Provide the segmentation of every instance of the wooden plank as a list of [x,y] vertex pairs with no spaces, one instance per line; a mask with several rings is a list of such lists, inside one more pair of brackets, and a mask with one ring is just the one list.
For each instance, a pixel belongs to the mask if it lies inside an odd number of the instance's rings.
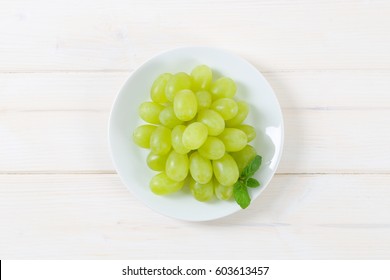
[[24,73],[0,74],[0,111],[67,111],[71,110],[76,111],[109,111],[117,93],[130,74],[125,72],[113,73],[106,73]]
[[284,1],[216,1],[211,3],[205,0],[193,1],[119,0],[114,2],[110,0],[58,1],[39,0],[34,2],[23,0],[16,1],[7,0],[2,2],[0,13],[0,71],[7,72],[21,71],[102,70],[132,70],[151,56],[163,50],[185,45],[205,45],[225,48],[243,56],[265,71],[300,69],[389,69],[390,57],[388,50],[390,46],[390,36],[387,28],[390,24],[390,3],[386,1],[312,1],[306,0]]
[[[47,110],[94,110],[109,111],[116,94],[131,72],[99,73],[92,73],[26,73],[0,74],[0,111]],[[390,71],[317,71],[287,72],[265,73],[266,78],[273,88],[283,109],[290,109],[295,108],[317,110],[385,109],[390,108]]]
[[183,222],[162,216],[149,209],[126,190],[116,175],[70,174],[66,175],[0,175],[0,257],[7,259],[43,259],[47,258],[86,259],[113,259],[120,258],[133,259],[179,259],[183,258],[194,259],[243,259],[386,259],[390,257],[390,232],[389,175],[277,175],[259,198],[246,210],[217,221],[202,223]]
[[330,111],[329,110],[284,110],[285,128],[285,148],[280,167],[278,172],[317,173],[388,173],[390,165],[390,148],[388,141],[390,134],[390,128],[388,124],[390,120],[390,110],[382,110]]
[[52,172],[77,171],[104,171],[113,169],[108,151],[107,131],[108,127],[108,113],[97,111],[75,111],[26,111],[22,113],[14,112],[15,113],[6,112],[1,114],[0,129],[0,169],[3,172],[36,171]]
[[265,77],[273,88],[281,105],[282,109],[292,109],[297,108],[315,110],[350,110],[373,109],[390,109],[390,71],[308,71],[306,72],[291,72],[265,73]]
[[[285,127],[285,145],[283,157],[278,172],[289,173],[388,173],[390,165],[390,148],[388,141],[390,134],[390,110],[353,110],[349,111],[331,110],[300,110],[288,109],[284,111]],[[41,172],[85,171],[90,172],[100,171],[105,172],[113,169],[108,150],[107,132],[108,122],[108,112],[104,111],[43,111],[6,111],[1,113],[0,124],[0,172]]]

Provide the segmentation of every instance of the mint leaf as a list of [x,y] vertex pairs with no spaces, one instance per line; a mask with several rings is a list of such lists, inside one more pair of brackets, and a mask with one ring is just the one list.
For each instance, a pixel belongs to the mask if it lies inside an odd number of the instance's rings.
[[252,177],[259,168],[260,168],[262,160],[262,157],[258,155],[256,155],[254,159],[245,167],[241,174],[242,179],[243,178],[247,178]]
[[249,206],[251,199],[248,192],[246,185],[240,180],[234,184],[233,191],[233,195],[235,200],[240,206],[243,209],[247,208]]
[[248,187],[253,188],[260,186],[260,183],[256,179],[252,177],[255,173],[260,167],[262,162],[262,156],[256,155],[253,159],[243,170],[240,175],[240,177],[233,187],[233,194],[235,201],[239,204],[242,209],[244,209],[248,207],[251,201],[248,191]]
[[260,186],[260,184],[256,179],[252,178],[248,178],[246,182],[246,186],[251,188],[255,188],[259,186]]

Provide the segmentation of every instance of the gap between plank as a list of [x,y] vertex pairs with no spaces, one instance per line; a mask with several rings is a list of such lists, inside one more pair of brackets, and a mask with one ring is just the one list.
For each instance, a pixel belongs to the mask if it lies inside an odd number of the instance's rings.
[[[332,106],[300,107],[285,107],[281,106],[283,111],[294,111],[298,110],[311,111],[330,111],[328,112],[335,111],[389,111],[390,107],[360,107],[338,106]],[[17,110],[9,109],[0,109],[0,113],[6,113],[10,112],[15,113],[44,113],[42,112],[51,113],[56,113],[60,112],[75,113],[83,112],[88,113],[108,113],[110,109],[50,109],[15,109]]]
[[[40,171],[0,171],[0,175],[102,175],[117,174],[116,170],[89,170],[79,171],[73,170],[57,171],[44,170]],[[386,172],[306,172],[308,173],[302,172],[287,172],[275,173],[275,176],[302,176],[319,175],[323,176],[332,175],[390,175],[390,171]]]
[[330,175],[390,175],[390,171],[384,171],[382,172],[306,172],[285,172],[275,173],[275,175],[286,176],[291,176],[295,175],[299,176],[308,175],[325,175],[323,176]]
[[381,106],[373,107],[362,107],[342,106],[315,106],[311,107],[282,107],[283,110],[295,110],[300,109],[298,110],[315,111],[383,111],[390,110],[390,107]]
[[40,171],[0,171],[0,175],[101,175],[116,174],[118,173],[114,170],[89,170],[79,171],[73,170],[57,171],[44,170]]
[[[60,69],[50,69],[46,70],[9,70],[5,71],[0,69],[0,74],[44,74],[89,74],[110,73],[114,73],[123,74],[127,73],[129,74],[135,71],[135,69],[90,69],[82,70]],[[317,73],[332,72],[379,72],[386,73],[390,72],[390,68],[362,68],[358,69],[354,68],[331,68],[329,69],[289,69],[267,70],[259,70],[262,74],[285,73],[306,73],[313,72]],[[139,66],[143,64],[142,62]]]
[[23,74],[102,74],[106,73],[113,74],[123,74],[130,73],[134,72],[134,69],[122,69],[92,70],[71,70],[69,69],[59,70],[52,69],[54,70],[28,70],[2,71],[0,69],[0,75],[3,74],[11,74],[9,75],[16,74],[14,75]]

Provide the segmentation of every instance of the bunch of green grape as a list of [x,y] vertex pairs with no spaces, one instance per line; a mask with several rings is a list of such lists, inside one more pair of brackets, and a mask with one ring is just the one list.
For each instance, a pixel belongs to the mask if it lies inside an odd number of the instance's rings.
[[139,107],[139,116],[147,123],[136,128],[133,134],[133,140],[140,147],[150,149],[146,162],[150,169],[160,172],[150,180],[150,187],[153,193],[160,195],[167,195],[181,190],[185,185],[189,185],[192,194],[198,201],[208,201],[215,196],[222,200],[227,200],[232,196],[233,186],[239,178],[241,172],[244,168],[256,155],[255,149],[247,144],[257,136],[254,127],[243,123],[249,113],[249,107],[247,103],[234,99],[237,87],[234,81],[228,77],[224,77],[214,80],[212,70],[207,65],[199,65],[194,68],[190,74],[180,72],[175,74],[167,73],[162,74],[153,82],[150,92],[151,101],[143,102]]

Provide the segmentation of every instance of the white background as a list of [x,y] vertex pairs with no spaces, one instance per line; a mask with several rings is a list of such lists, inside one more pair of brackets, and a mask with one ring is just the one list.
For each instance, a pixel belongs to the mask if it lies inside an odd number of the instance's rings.
[[[248,259],[373,259],[390,258],[390,1],[315,1],[307,0],[245,1],[113,0],[24,1],[18,0],[0,0],[0,258],[17,259],[187,259],[243,258]],[[184,45],[203,45],[223,48],[247,59],[263,73],[275,91],[283,110],[286,132],[284,155],[276,175],[268,187],[249,209],[220,220],[204,223],[187,223],[164,217],[149,209],[128,192],[117,176],[108,153],[107,136],[108,115],[115,95],[131,72],[147,59],[160,51]]]

